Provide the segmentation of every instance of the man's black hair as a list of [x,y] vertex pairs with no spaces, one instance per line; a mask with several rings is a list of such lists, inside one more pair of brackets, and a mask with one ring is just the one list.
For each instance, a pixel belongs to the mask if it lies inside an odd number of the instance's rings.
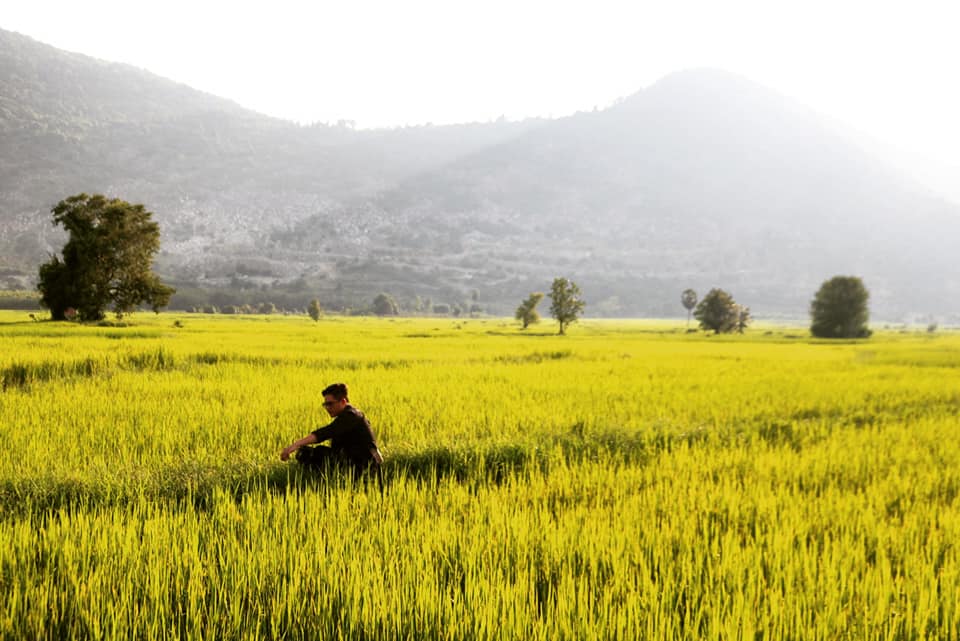
[[322,396],[333,396],[337,401],[349,398],[348,397],[348,390],[346,384],[340,383],[336,383],[328,386],[322,392]]

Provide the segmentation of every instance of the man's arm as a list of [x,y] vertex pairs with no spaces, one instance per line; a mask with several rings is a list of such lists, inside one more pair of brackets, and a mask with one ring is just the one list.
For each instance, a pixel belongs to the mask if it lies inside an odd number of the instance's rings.
[[290,455],[301,447],[319,442],[316,435],[311,433],[306,436],[294,442],[282,450],[280,454],[280,459],[283,461],[287,461]]

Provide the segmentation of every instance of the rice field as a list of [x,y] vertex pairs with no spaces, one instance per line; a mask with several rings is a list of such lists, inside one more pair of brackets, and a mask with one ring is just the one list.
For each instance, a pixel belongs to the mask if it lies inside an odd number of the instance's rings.
[[[878,333],[866,341],[814,341],[803,328],[763,327],[738,337],[687,333],[683,321],[581,321],[563,338],[549,322],[524,330],[503,319],[397,319],[139,314],[123,328],[31,321],[25,312],[0,312],[0,638],[5,639],[852,639],[960,639],[960,333]],[[369,416],[386,457],[386,492],[336,476],[317,477],[277,458],[282,447],[327,421],[319,391],[331,382],[347,382],[352,402]]]

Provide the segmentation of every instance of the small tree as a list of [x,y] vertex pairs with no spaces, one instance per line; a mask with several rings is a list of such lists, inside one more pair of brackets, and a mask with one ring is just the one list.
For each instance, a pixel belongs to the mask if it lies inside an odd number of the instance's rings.
[[276,312],[276,306],[271,302],[265,302],[260,304],[258,311],[259,314],[272,314]]
[[561,277],[554,279],[549,296],[552,300],[550,309],[551,315],[559,322],[559,334],[564,336],[566,326],[578,319],[585,306],[585,302],[580,298],[581,292],[579,288],[573,281]]
[[862,338],[870,336],[871,332],[867,327],[869,316],[868,306],[869,292],[860,278],[851,276],[836,276],[823,283],[815,295],[810,307],[811,322],[811,332],[813,336],[825,338]]
[[717,334],[730,332],[736,330],[742,316],[742,311],[746,310],[745,322],[749,322],[749,310],[736,304],[731,295],[723,290],[714,288],[698,304],[693,315],[699,322],[701,328],[705,330],[712,330]]
[[692,289],[687,289],[682,292],[681,299],[681,303],[688,313],[687,327],[689,328],[691,314],[693,309],[697,306],[697,293]]
[[536,308],[540,302],[544,297],[544,293],[540,292],[533,292],[518,307],[515,313],[515,319],[521,321],[523,329],[526,329],[529,325],[538,323],[540,320],[540,316]]
[[322,309],[319,300],[315,298],[309,303],[307,311],[310,317],[315,321],[319,321],[322,313]]
[[745,306],[737,305],[736,304],[737,318],[734,328],[738,333],[743,334],[745,329],[748,327],[749,323],[753,320],[751,315],[750,308]]
[[75,308],[82,320],[101,320],[108,305],[113,304],[113,310],[119,318],[145,302],[156,312],[167,304],[175,290],[162,284],[152,270],[152,260],[160,245],[159,225],[151,220],[152,214],[142,205],[96,195],[78,194],[59,202],[52,210],[55,225],[63,226],[70,236],[62,251],[62,258],[54,257],[40,267],[38,288],[41,293],[40,303],[50,310],[53,320],[64,320],[67,308]]
[[399,314],[399,307],[396,301],[390,294],[385,293],[381,293],[373,300],[373,312],[379,316],[386,316],[388,315],[395,316]]

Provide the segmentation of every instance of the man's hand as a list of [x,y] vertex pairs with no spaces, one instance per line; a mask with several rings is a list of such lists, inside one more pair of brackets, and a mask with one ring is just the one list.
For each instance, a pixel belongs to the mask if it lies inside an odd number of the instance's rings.
[[289,445],[281,451],[280,458],[283,461],[287,461],[292,453],[299,449],[299,448],[307,445],[311,445],[317,442],[316,436],[312,433],[311,433]]

